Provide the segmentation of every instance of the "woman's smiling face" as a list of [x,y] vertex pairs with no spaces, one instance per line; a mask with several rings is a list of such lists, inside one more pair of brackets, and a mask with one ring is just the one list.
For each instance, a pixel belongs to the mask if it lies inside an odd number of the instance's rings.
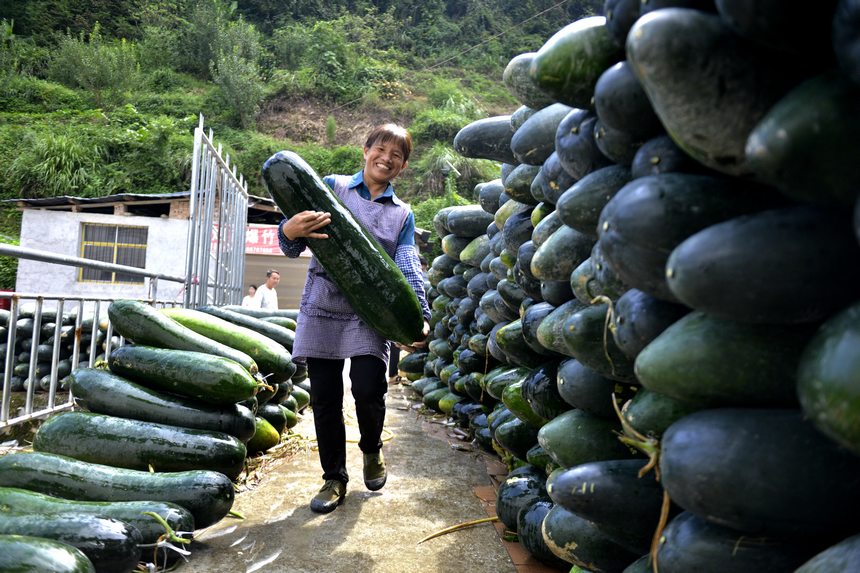
[[401,147],[396,141],[390,141],[383,143],[376,142],[370,147],[364,148],[365,165],[364,176],[366,184],[387,184],[399,174],[408,164],[404,157]]

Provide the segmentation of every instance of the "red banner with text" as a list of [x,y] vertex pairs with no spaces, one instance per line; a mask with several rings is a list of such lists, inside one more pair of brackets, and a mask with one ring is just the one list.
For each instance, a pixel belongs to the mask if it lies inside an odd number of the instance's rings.
[[246,231],[246,241],[245,254],[283,255],[280,249],[277,233],[279,228],[275,225],[249,224]]

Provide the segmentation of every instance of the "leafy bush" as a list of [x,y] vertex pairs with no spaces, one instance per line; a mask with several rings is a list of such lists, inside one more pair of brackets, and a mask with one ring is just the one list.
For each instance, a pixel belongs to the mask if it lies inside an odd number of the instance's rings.
[[264,53],[261,36],[254,26],[241,19],[228,22],[217,38],[214,45],[216,54],[231,53],[236,52],[241,58],[258,65]]
[[275,65],[296,73],[289,89],[293,95],[305,94],[346,103],[359,101],[368,96],[389,99],[409,94],[409,89],[402,79],[402,70],[394,60],[394,54],[383,50],[376,40],[379,36],[376,28],[368,23],[368,18],[351,14],[345,14],[335,19],[318,21],[311,25],[290,25],[275,31],[269,44]]
[[148,114],[169,116],[176,118],[184,118],[190,116],[196,117],[205,107],[205,96],[198,93],[185,90],[177,90],[162,93],[156,92],[142,92],[136,95],[132,103],[140,112]]
[[451,143],[456,134],[462,127],[475,120],[486,115],[477,100],[468,93],[459,80],[442,77],[433,76],[428,79],[422,77],[420,81],[427,91],[428,100],[433,106],[420,111],[410,127],[410,131],[417,140],[428,145],[437,142]]
[[77,38],[67,34],[61,38],[48,69],[50,78],[69,87],[82,89],[91,93],[97,106],[114,105],[124,102],[128,92],[139,85],[140,77],[135,46],[123,40],[111,41],[103,39],[97,24],[88,38],[82,33]]
[[180,58],[181,50],[179,32],[175,29],[167,28],[160,26],[145,26],[141,40],[137,43],[141,68],[147,71],[156,70],[171,69]]
[[466,76],[465,82],[473,93],[480,93],[482,100],[487,104],[491,104],[505,109],[501,113],[509,113],[521,105],[498,78],[482,74],[471,73]]
[[214,43],[225,28],[233,14],[233,10],[224,0],[196,0],[191,5],[186,26],[182,35],[179,65],[182,70],[187,71],[201,78],[207,78],[210,71],[210,67],[217,57],[219,46]]
[[261,169],[266,160],[279,151],[289,149],[299,154],[321,177],[331,174],[353,174],[363,167],[363,156],[362,149],[356,146],[339,146],[331,148],[315,144],[295,144],[258,133],[251,133],[230,129],[218,130],[218,137],[225,145],[225,153],[229,153],[235,160],[237,171],[243,174],[248,182],[249,194],[264,197],[269,197],[260,176]]
[[335,142],[337,129],[336,118],[332,115],[328,115],[326,119],[326,124],[325,128],[326,134],[326,140],[329,145],[331,145]]
[[436,142],[430,149],[424,151],[414,165],[415,169],[422,174],[420,186],[424,193],[437,196],[447,192],[446,186],[453,182],[457,194],[471,198],[474,187],[477,183],[491,180],[499,177],[500,168],[498,164],[492,161],[466,158],[454,151],[450,145]]
[[[18,263],[19,259],[16,257],[0,256],[0,290],[10,291],[15,290]],[[19,246],[19,240],[5,236],[1,236],[0,241],[1,243]]]
[[181,68],[192,73],[201,78],[213,77],[211,73],[221,67],[220,60],[224,57],[237,57],[258,66],[263,50],[260,35],[252,25],[246,22],[237,14],[235,2],[229,3],[224,0],[196,0],[192,6],[181,44],[180,57]]
[[420,111],[408,129],[414,138],[416,143],[429,144],[440,142],[451,143],[459,130],[472,120],[448,109],[433,108]]
[[15,73],[17,69],[14,52],[14,43],[13,24],[4,18],[0,22],[0,77]]
[[284,142],[270,136],[257,132],[250,132],[227,128],[216,131],[216,137],[225,145],[224,154],[229,154],[231,158],[231,164],[235,165],[237,172],[243,174],[248,184],[248,191],[251,195],[267,197],[268,195],[260,176],[261,168],[264,162],[275,153],[285,148]]
[[363,166],[363,150],[357,146],[340,146],[330,149],[312,144],[297,146],[295,151],[322,177],[331,174],[352,174],[360,170]]
[[463,92],[463,88],[459,80],[437,75],[432,75],[430,79],[430,84],[427,90],[428,103],[434,107],[441,108],[451,101],[456,102],[465,98]]
[[91,145],[70,135],[62,133],[44,133],[30,136],[24,143],[22,152],[10,164],[7,173],[11,186],[19,188],[21,197],[49,197],[67,195],[88,195],[87,190],[92,175],[104,158],[104,149],[97,145]]
[[176,120],[162,116],[145,116],[131,106],[125,106],[109,113],[54,114],[53,121],[39,124],[0,126],[0,153],[7,153],[15,158],[0,173],[0,195],[10,198],[72,195],[88,197],[98,197],[120,192],[163,193],[187,190],[192,146],[192,130],[197,121],[194,117]]
[[0,109],[10,113],[48,113],[60,110],[79,110],[88,107],[80,93],[59,84],[27,76],[11,75],[4,81],[0,79]]
[[275,60],[276,65],[282,68],[295,71],[300,68],[311,44],[311,30],[303,24],[296,23],[285,26],[274,31],[269,41],[269,46]]
[[108,129],[103,128],[97,133],[103,138],[99,141],[105,148],[109,163],[97,174],[103,182],[99,196],[122,192],[157,193],[170,193],[186,190],[189,182],[191,153],[193,146],[193,129],[198,119],[192,115],[179,120],[164,116],[149,116],[142,114],[132,106],[127,106],[108,116]]
[[256,64],[242,56],[239,48],[235,47],[231,52],[222,52],[212,66],[211,73],[214,82],[218,87],[216,98],[221,105],[223,111],[228,111],[228,117],[234,118],[242,128],[248,129],[252,127],[261,102],[263,98],[263,87],[259,77],[259,71]]

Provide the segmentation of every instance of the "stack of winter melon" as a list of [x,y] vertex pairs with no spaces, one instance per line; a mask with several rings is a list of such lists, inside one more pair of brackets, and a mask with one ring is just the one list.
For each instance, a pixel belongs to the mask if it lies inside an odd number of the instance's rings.
[[[450,415],[517,467],[498,491],[498,516],[538,558],[566,570],[571,563],[586,571],[736,572],[845,571],[860,568],[860,527],[852,517],[860,495],[860,172],[856,159],[860,121],[860,60],[856,46],[860,4],[851,0],[812,6],[770,2],[631,2],[607,1],[604,14],[566,25],[536,51],[511,59],[502,80],[523,106],[509,115],[479,120],[463,128],[453,143],[462,155],[501,162],[500,179],[477,185],[475,201],[492,219],[484,235],[460,237],[448,223],[453,215],[475,206],[448,208],[434,222],[445,253],[431,264],[433,335],[423,377],[414,383],[429,407],[452,403]],[[458,259],[466,240],[490,247],[480,261]]]
[[[140,301],[120,300],[109,305],[109,316],[115,332],[127,342],[110,352],[106,368],[78,368],[69,377],[76,403],[89,411],[59,412],[44,422],[35,435],[33,451],[0,457],[0,502],[6,510],[0,516],[0,535],[17,532],[37,539],[8,541],[19,553],[28,542],[38,552],[46,537],[76,546],[97,571],[134,571],[139,561],[167,564],[178,555],[169,545],[188,542],[193,531],[213,524],[229,513],[234,497],[233,481],[244,471],[247,455],[264,451],[279,443],[283,432],[297,422],[297,411],[307,405],[307,393],[291,383],[307,376],[293,364],[287,345],[292,343],[294,322],[268,322],[240,314],[231,322],[234,311],[223,308],[157,310]],[[279,342],[260,331],[279,337]]]

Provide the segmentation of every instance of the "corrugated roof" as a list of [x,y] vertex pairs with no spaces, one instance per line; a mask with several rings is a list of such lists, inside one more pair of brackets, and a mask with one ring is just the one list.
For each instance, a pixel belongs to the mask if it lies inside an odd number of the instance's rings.
[[[43,198],[19,198],[2,200],[2,203],[13,203],[37,207],[51,207],[124,202],[128,203],[142,201],[170,201],[176,199],[188,198],[191,192],[176,192],[161,194],[146,194],[128,193],[89,198],[89,197],[62,196]],[[262,206],[270,208],[278,208],[272,199],[249,195],[249,207]]]

